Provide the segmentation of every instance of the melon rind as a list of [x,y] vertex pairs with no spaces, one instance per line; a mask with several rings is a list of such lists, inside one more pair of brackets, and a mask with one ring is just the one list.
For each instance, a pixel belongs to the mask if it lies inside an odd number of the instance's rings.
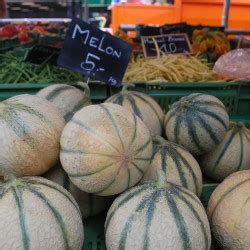
[[212,151],[206,154],[201,158],[200,163],[202,167],[203,172],[212,179],[216,181],[221,181],[228,176],[233,173],[238,171],[245,170],[250,168],[250,130],[246,128],[243,124],[231,122],[228,130],[224,138],[220,144],[215,147]]
[[141,185],[137,186],[130,189],[116,198],[108,212],[105,224],[105,230],[106,246],[108,250],[125,249],[123,250],[140,249],[152,249],[156,250],[167,249],[171,250],[191,249],[210,250],[211,238],[210,229],[205,210],[196,195],[186,189],[176,185],[169,183],[164,187],[159,187],[151,183]]
[[212,233],[219,244],[225,249],[250,249],[250,170],[245,170],[234,173],[229,176],[216,188],[211,197],[209,201],[207,211],[211,226]]
[[117,104],[122,106],[131,112],[132,112],[140,118],[141,118],[148,128],[152,136],[158,135],[162,135],[163,131],[163,122],[164,114],[159,104],[151,97],[150,96],[140,92],[136,91],[131,91],[125,90],[127,91],[122,91],[112,96],[108,99],[105,102]]
[[223,103],[217,98],[213,96],[199,93],[195,93],[188,96],[183,97],[172,105],[165,117],[164,122],[166,135],[169,140],[181,145],[194,155],[201,155],[210,151],[222,141],[229,126],[229,117]]
[[57,250],[64,249],[81,250],[83,245],[84,235],[82,220],[79,208],[72,196],[64,189],[59,185],[40,177],[26,177],[14,180],[9,182],[1,183],[0,188],[1,195],[0,204],[0,250],[19,249],[35,249],[39,250],[46,249],[53,249]]
[[157,172],[159,169],[163,170],[166,176],[167,181],[184,187],[195,193],[198,196],[200,196],[202,191],[202,173],[199,165],[195,158],[183,147],[172,142],[167,141],[162,138],[161,137],[162,143],[158,144],[153,142],[153,151],[154,151],[151,163],[144,175],[141,182],[153,180],[156,181],[157,179]]
[[114,198],[109,196],[99,196],[89,193],[84,192],[75,186],[70,180],[66,172],[65,172],[60,164],[58,164],[58,165],[44,174],[44,177],[60,185],[64,188],[71,193],[71,194],[75,199],[81,211],[82,217],[85,218],[99,214],[110,206]]
[[60,143],[60,136],[65,124],[64,118],[56,107],[48,101],[41,97],[30,95],[19,95],[6,100],[0,103],[0,148],[0,177],[11,173],[17,176],[24,176],[41,175],[56,164],[59,159]]
[[54,104],[60,111],[63,115],[66,122],[67,122],[71,119],[75,112],[82,108],[83,107],[91,104],[91,100],[90,100],[89,96],[86,95],[86,93],[79,89],[74,86],[65,84],[54,84],[40,90],[37,94],[37,95],[46,99]]
[[119,105],[108,103],[103,104],[87,106],[76,113],[68,124],[64,128],[61,139],[61,150],[60,157],[62,165],[73,183],[80,189],[87,192],[105,196],[112,195],[120,193],[139,182],[150,163],[152,154],[152,143],[149,130],[143,122],[136,116]]

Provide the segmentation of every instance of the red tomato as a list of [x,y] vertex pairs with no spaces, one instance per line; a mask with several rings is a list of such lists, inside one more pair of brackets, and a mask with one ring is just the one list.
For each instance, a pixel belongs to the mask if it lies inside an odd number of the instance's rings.
[[16,26],[11,24],[9,25],[5,25],[7,26],[2,27],[2,31],[6,34],[7,37],[11,37],[16,35],[18,32],[18,30]]
[[10,30],[6,29],[4,29],[4,26],[0,31],[0,36],[6,38],[10,38],[14,35],[13,34]]
[[29,37],[27,33],[25,32],[20,32],[18,35],[19,41],[21,42],[25,42],[29,40]]
[[27,25],[23,24],[21,24],[20,26],[19,24],[18,30],[19,28],[19,32],[26,31],[27,33],[30,29]]

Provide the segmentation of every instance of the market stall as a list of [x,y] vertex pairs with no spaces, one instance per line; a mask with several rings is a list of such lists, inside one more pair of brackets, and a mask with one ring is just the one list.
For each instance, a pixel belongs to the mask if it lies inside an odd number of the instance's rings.
[[[250,51],[247,47],[248,37],[229,36],[218,21],[200,23],[200,12],[193,11],[199,4],[200,11],[207,3],[192,0],[184,0],[167,6],[122,4],[113,5],[113,31],[96,27],[79,19],[35,19],[18,20],[7,19],[0,23],[0,147],[0,229],[1,249],[71,249],[75,250],[126,249],[148,249],[152,250],[173,249],[250,249],[249,235],[250,159]],[[135,24],[135,33],[133,38],[119,24]],[[213,1],[209,8],[221,8],[221,2]],[[236,21],[238,28],[247,29],[249,24]],[[190,13],[188,21],[180,19]],[[127,8],[131,15],[122,13]],[[145,15],[138,17],[141,10]],[[242,3],[232,3],[239,7]]]

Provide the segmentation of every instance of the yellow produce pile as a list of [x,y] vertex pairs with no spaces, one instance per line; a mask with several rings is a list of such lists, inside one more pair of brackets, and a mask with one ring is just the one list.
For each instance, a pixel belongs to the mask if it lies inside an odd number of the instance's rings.
[[206,62],[196,56],[187,55],[179,54],[170,54],[166,55],[164,54],[159,57],[155,58],[138,58],[130,63],[128,67],[125,75],[123,80],[126,84],[126,82],[186,82],[203,82],[214,81],[218,80],[218,76],[211,70]]

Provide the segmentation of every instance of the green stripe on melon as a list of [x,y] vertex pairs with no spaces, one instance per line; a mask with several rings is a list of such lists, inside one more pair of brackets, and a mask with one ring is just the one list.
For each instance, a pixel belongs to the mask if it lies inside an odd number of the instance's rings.
[[101,212],[106,209],[110,206],[113,199],[113,197],[108,197],[98,196],[88,193],[84,192],[79,189],[70,181],[69,177],[63,169],[61,165],[59,163],[58,165],[49,171],[44,175],[44,177],[60,185],[70,192],[71,194],[75,199],[77,203],[80,208],[83,218],[86,218],[90,216],[93,216]]
[[18,179],[14,178],[0,183],[0,192],[2,195],[0,199],[0,218],[1,222],[0,226],[1,236],[0,247],[2,250],[15,249],[23,249],[27,250],[34,249],[72,249],[81,250],[83,243],[83,227],[80,214],[79,209],[74,200],[68,192],[58,185],[41,177],[27,177]]
[[211,226],[211,228],[214,238],[216,239],[220,246],[226,249],[250,249],[249,224],[250,212],[250,170],[245,170],[234,173],[229,176],[220,184],[217,187],[210,198],[207,211]]
[[106,100],[106,102],[120,105],[124,107],[128,110],[132,112],[140,118],[142,119],[145,124],[146,124],[150,131],[151,135],[161,135],[162,133],[162,129],[163,119],[164,115],[162,110],[158,103],[152,98],[149,96],[143,93],[135,91],[128,91],[127,88],[129,86],[124,86],[122,91]]
[[[44,88],[37,93],[38,95],[43,96],[48,100],[51,101],[53,101],[58,97],[66,90],[74,90],[74,87],[70,85],[64,84],[53,84],[55,85],[51,85],[45,88]],[[44,93],[47,92],[46,94]]]
[[213,96],[198,93],[183,97],[171,106],[169,111],[166,115],[164,121],[165,129],[168,140],[172,141],[185,147],[190,152],[196,155],[200,155],[210,151],[222,141],[229,125],[229,117],[223,104],[220,100]]
[[166,180],[173,183],[184,187],[195,193],[196,195],[200,196],[202,189],[202,175],[199,164],[191,154],[187,150],[180,146],[172,142],[167,141],[160,137],[154,137],[153,140],[153,147],[154,151],[151,163],[143,177],[142,182],[152,180],[157,180],[157,170],[161,169],[166,175]]
[[17,176],[38,175],[42,174],[55,165],[59,157],[59,142],[62,130],[65,124],[63,117],[57,108],[49,102],[41,97],[29,95],[19,95],[6,100],[0,104],[0,132],[0,145],[1,149],[0,154],[0,176],[4,176],[5,174],[12,173]]
[[30,187],[28,187],[28,190],[34,195],[38,198],[48,207],[50,211],[53,215],[57,224],[59,227],[60,228],[63,240],[65,250],[66,249],[70,249],[69,243],[66,226],[63,219],[61,214],[60,214],[59,210],[54,207],[51,202],[46,199],[46,195],[45,197],[42,193],[35,189]]
[[150,163],[152,152],[152,144],[149,131],[142,121],[132,113],[120,106],[115,104],[106,103],[106,104],[88,106],[77,112],[72,119],[66,126],[61,137],[61,151],[60,156],[62,165],[73,183],[81,190],[99,195],[111,195],[119,193],[136,184],[141,179],[143,174]]
[[228,130],[224,138],[219,145],[218,145],[210,152],[205,155],[201,157],[201,163],[202,169],[206,175],[213,179],[217,181],[222,181],[226,177],[234,172],[241,170],[250,169],[250,154],[249,156],[250,148],[250,131],[241,123],[235,123],[231,122]]
[[48,86],[49,87],[44,88],[37,93],[37,95],[46,99],[54,104],[62,113],[64,117],[66,122],[67,122],[71,119],[75,112],[82,108],[83,107],[91,104],[90,95],[90,90],[87,84],[82,82],[80,82],[74,85],[60,84],[56,84]]
[[[31,177],[27,177],[28,179],[28,182],[39,187],[41,185],[46,185],[47,187],[55,189],[57,191],[63,195],[68,199],[68,201],[72,203],[72,204],[79,212],[80,213],[79,207],[77,203],[73,197],[67,192],[63,191],[65,190],[69,191],[68,190],[64,188],[63,190],[61,187],[59,189],[58,186],[53,184],[57,182],[55,182],[52,184],[51,182],[47,182],[46,184],[42,181],[36,178],[34,181]],[[26,179],[26,177],[24,177],[23,178],[25,181]]]
[[22,236],[23,248],[25,249],[29,249],[30,247],[30,242],[29,237],[27,234],[27,230],[25,220],[24,205],[23,203],[22,192],[20,191],[15,187],[11,187],[11,190],[13,194],[14,198],[18,208],[19,219],[21,230]]
[[129,249],[192,249],[210,249],[211,239],[209,224],[206,215],[205,211],[198,198],[191,192],[177,185],[166,182],[164,172],[163,175],[157,183],[148,183],[134,187],[130,189],[115,199],[108,213],[105,224],[105,236],[107,249],[118,249],[122,250]]

